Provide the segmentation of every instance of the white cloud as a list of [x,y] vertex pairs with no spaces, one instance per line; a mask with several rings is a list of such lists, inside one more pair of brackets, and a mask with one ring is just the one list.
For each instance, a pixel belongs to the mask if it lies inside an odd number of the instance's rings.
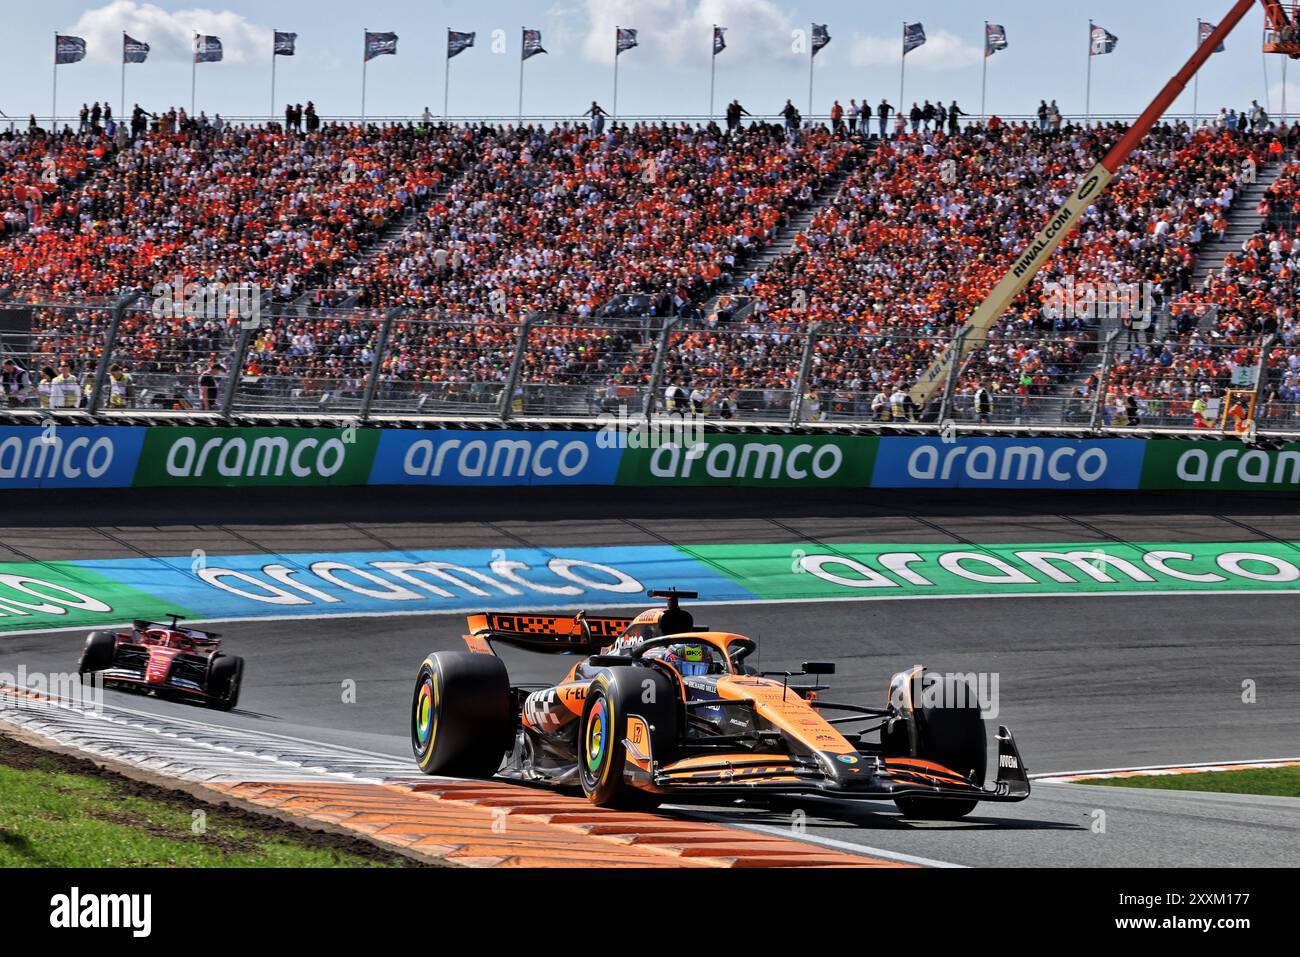
[[[983,55],[982,49],[945,30],[928,31],[926,44],[908,54],[906,67],[935,72],[963,69],[979,64]],[[897,36],[885,37],[857,33],[853,34],[851,59],[855,66],[898,66],[903,41],[900,32]]]
[[113,0],[103,6],[84,12],[69,32],[87,40],[87,59],[103,62],[120,62],[123,30],[136,39],[151,44],[150,60],[189,62],[192,56],[194,34],[216,35],[222,40],[224,60],[235,62],[264,59],[270,56],[271,28],[252,23],[240,14],[228,10],[214,11],[202,8],[169,11],[149,3],[140,3],[133,0]]
[[[615,26],[639,30],[639,47],[623,55],[668,66],[700,62],[709,56],[712,25],[744,28],[730,31],[726,34],[727,48],[720,57],[776,57],[793,55],[793,30],[797,28],[790,16],[770,0],[605,0],[585,0],[587,22],[581,47],[588,60],[609,64],[613,62]],[[807,24],[798,26],[806,34]],[[832,40],[836,32],[831,24]]]

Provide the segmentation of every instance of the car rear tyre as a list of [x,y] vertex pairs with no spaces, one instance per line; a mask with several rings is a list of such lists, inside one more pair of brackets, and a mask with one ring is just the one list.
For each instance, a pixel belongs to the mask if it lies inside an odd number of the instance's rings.
[[207,687],[209,706],[218,710],[229,711],[237,707],[242,680],[244,661],[242,657],[221,655],[214,658],[209,667]]
[[112,667],[115,654],[116,642],[116,636],[113,632],[96,631],[89,634],[84,645],[78,664],[78,673],[83,675],[105,670]]
[[[954,676],[928,675],[922,680],[943,682],[938,705],[913,703],[918,739],[915,755],[910,753],[905,723],[899,721],[881,735],[886,757],[912,756],[939,764],[965,777],[976,787],[982,787],[985,778],[987,755],[986,729],[975,688],[967,681]],[[917,796],[895,798],[895,804],[904,816],[917,819],[952,820],[968,815],[979,803],[975,798],[968,800]]]
[[420,667],[412,699],[410,725],[412,747],[419,766],[423,773],[461,777],[490,777],[498,770],[506,753],[512,749],[516,725],[507,669],[502,661],[494,655],[460,652],[440,652],[429,655]]

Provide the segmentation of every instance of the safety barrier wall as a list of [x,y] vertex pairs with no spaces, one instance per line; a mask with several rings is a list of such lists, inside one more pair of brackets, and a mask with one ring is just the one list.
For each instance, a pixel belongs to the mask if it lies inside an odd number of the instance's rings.
[[1300,442],[1267,447],[1229,438],[1218,441],[1120,438],[1086,439],[967,436],[890,436],[697,432],[658,439],[614,430],[294,428],[63,426],[0,427],[0,489],[330,486],[611,486],[616,487],[707,486],[805,488],[933,488],[1113,490],[1178,489],[1300,491]]

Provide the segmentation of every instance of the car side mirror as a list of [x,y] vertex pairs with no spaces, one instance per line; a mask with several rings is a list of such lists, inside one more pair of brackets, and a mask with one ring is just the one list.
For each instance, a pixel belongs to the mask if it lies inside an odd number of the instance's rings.
[[835,663],[831,662],[807,661],[802,664],[802,669],[805,674],[812,675],[831,675],[835,673],[836,669]]

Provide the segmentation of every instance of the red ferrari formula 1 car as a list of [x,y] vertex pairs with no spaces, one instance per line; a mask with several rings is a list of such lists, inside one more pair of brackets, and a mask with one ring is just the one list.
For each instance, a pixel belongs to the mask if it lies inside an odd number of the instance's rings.
[[100,674],[105,684],[201,703],[220,710],[231,710],[237,705],[244,667],[242,657],[225,655],[219,652],[220,636],[213,633],[179,627],[179,616],[171,616],[168,625],[136,619],[130,632],[95,631],[87,637],[78,666],[79,674]]
[[[481,613],[469,617],[468,652],[434,652],[420,665],[411,706],[411,742],[420,768],[428,774],[504,777],[580,788],[595,804],[631,806],[730,797],[813,794],[845,799],[892,800],[907,817],[949,819],[967,814],[981,801],[1019,801],[1030,795],[1029,781],[1010,730],[999,727],[997,778],[986,782],[986,732],[970,678],[934,676],[919,666],[893,676],[883,709],[830,702],[817,677],[835,673],[831,662],[805,662],[800,672],[758,672],[744,662],[757,648],[752,638],[697,627],[679,599],[697,597],[689,592],[651,591],[668,603],[633,618],[537,614]],[[584,656],[555,685],[513,686],[493,644]],[[814,676],[812,685],[791,684],[792,677]]]

